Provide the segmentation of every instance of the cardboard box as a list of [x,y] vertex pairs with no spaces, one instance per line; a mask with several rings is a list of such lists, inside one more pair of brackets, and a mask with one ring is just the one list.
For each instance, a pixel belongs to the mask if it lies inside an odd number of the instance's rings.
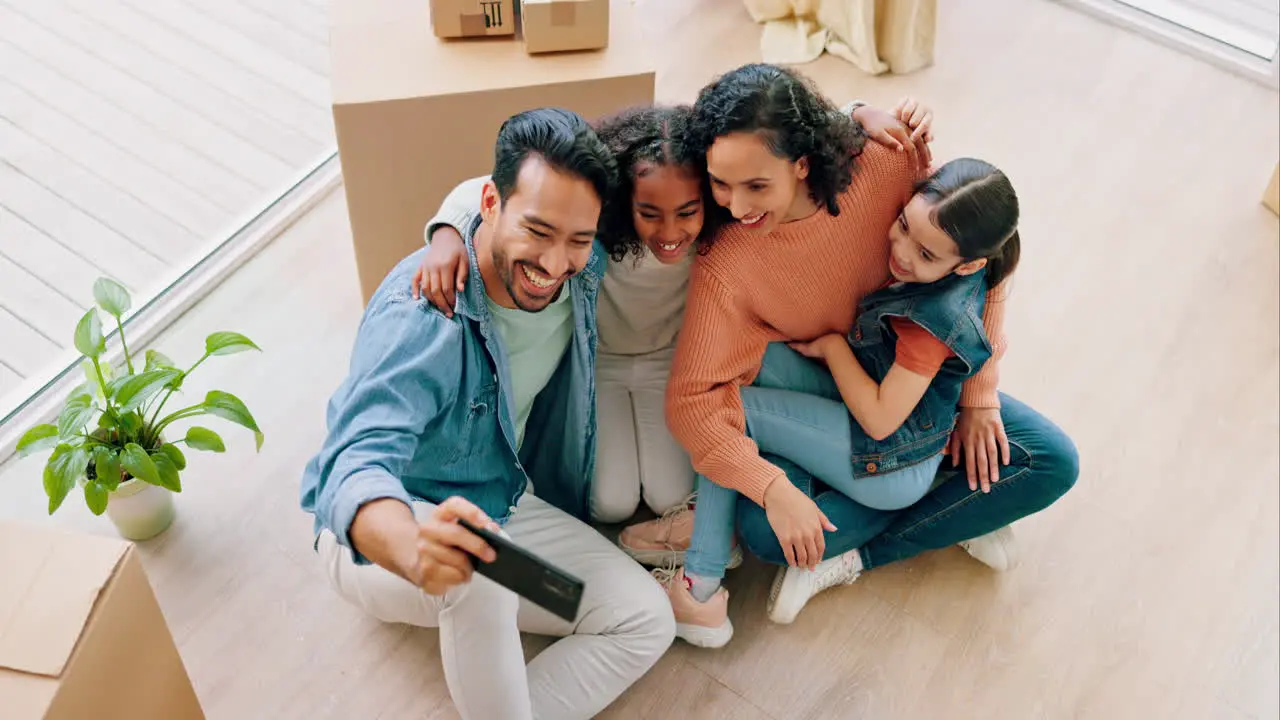
[[609,0],[520,0],[522,34],[526,52],[532,54],[562,51],[575,51],[601,49],[609,45]]
[[204,720],[204,715],[133,545],[117,539],[69,533],[13,523],[0,523],[0,716],[7,720],[131,720],[162,717],[166,720]]
[[429,0],[431,25],[436,36],[442,38],[497,36],[515,35],[516,15],[514,9],[514,0]]
[[362,293],[365,303],[397,261],[423,246],[423,228],[447,193],[461,180],[492,171],[494,142],[501,123],[512,114],[535,107],[560,105],[592,119],[653,100],[654,71],[629,0],[613,0],[609,47],[601,52],[527,55],[519,43],[499,41],[451,41],[435,38],[422,20],[422,0],[334,0],[330,44],[335,127]]
[[1280,163],[1275,167],[1268,186],[1263,196],[1263,200],[1264,205],[1274,212],[1280,215]]

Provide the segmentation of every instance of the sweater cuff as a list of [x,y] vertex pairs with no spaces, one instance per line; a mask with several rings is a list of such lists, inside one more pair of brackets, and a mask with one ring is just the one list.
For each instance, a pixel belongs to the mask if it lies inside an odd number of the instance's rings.
[[997,378],[994,373],[975,376],[963,386],[959,403],[960,408],[980,408],[999,409],[1001,405],[997,388]]

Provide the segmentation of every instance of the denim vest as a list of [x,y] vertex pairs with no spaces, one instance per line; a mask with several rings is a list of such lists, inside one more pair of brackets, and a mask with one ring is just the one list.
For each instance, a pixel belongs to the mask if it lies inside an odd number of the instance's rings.
[[[425,297],[415,301],[410,294],[411,279],[427,249],[419,250],[398,263],[371,298],[358,333],[349,375],[330,400],[327,415],[328,435],[321,450],[306,466],[301,487],[301,507],[315,515],[315,531],[327,528],[349,548],[349,525],[360,505],[377,498],[418,499],[438,503],[455,494],[469,500],[501,524],[507,521],[531,480],[537,496],[579,519],[587,520],[596,449],[596,298],[608,255],[597,241],[587,267],[566,282],[563,291],[572,295],[574,331],[563,358],[532,406],[521,451],[516,452],[508,360],[489,310],[472,240],[478,221],[464,230],[471,272],[465,289],[458,294],[454,317],[446,318]],[[356,563],[365,560],[353,552]]]
[[852,423],[853,472],[856,478],[898,471],[943,452],[955,424],[962,383],[980,370],[993,352],[981,322],[987,293],[985,270],[966,276],[954,274],[930,284],[896,284],[868,295],[861,303],[854,328],[848,338],[854,355],[872,379],[881,383],[895,361],[897,337],[890,324],[891,317],[905,318],[920,326],[945,344],[956,355],[945,361],[915,408],[898,430],[880,442],[867,435],[856,421]]

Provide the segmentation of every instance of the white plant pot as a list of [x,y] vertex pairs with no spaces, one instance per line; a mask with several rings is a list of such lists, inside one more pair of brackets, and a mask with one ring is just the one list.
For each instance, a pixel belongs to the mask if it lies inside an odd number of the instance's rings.
[[172,524],[176,514],[174,499],[172,491],[135,479],[131,479],[119,485],[117,490],[109,494],[106,512],[122,537],[135,541],[147,540],[160,534]]

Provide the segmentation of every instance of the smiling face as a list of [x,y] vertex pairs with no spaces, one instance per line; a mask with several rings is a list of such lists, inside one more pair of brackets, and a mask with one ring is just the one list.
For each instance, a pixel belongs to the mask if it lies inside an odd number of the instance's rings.
[[560,171],[537,155],[530,155],[522,162],[514,189],[504,203],[492,182],[486,183],[481,203],[482,226],[477,237],[477,255],[487,294],[500,306],[534,312],[544,309],[555,299],[566,280],[584,268],[590,260],[602,203],[591,183],[583,178]]
[[693,247],[702,229],[704,216],[701,184],[697,174],[690,169],[672,165],[659,165],[649,162],[642,162],[636,167],[632,203],[635,232],[655,258],[665,264],[674,264],[687,256]]
[[808,216],[817,210],[805,181],[808,175],[808,163],[805,158],[795,161],[775,155],[759,133],[735,132],[717,138],[707,152],[707,164],[713,195],[717,204],[727,208],[739,223],[760,233],[768,233],[782,223]]
[[934,223],[933,213],[934,205],[921,195],[916,193],[906,205],[889,231],[890,247],[889,270],[895,281],[907,283],[932,283],[954,272],[964,275],[976,272],[986,265],[986,259],[967,261],[960,255],[956,242]]

